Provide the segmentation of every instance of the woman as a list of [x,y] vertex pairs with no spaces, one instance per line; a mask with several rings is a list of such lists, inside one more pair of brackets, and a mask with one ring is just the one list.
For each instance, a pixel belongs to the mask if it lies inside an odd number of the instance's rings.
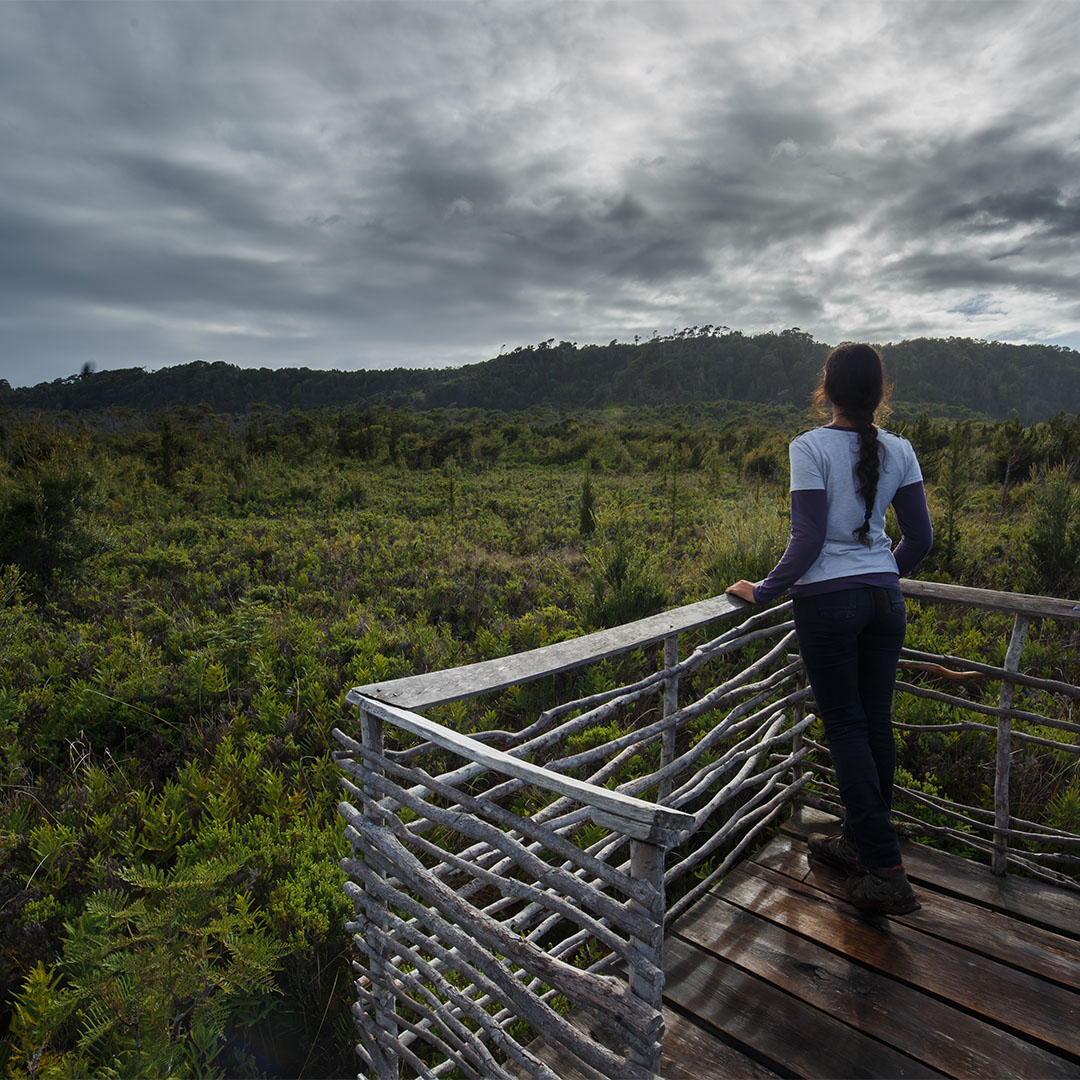
[[[906,613],[898,578],[910,573],[931,547],[932,533],[918,461],[909,441],[875,427],[873,417],[887,396],[881,357],[871,345],[846,343],[830,352],[813,403],[832,406],[832,423],[797,436],[790,445],[791,483],[791,538],[781,561],[760,584],[739,580],[726,593],[760,604],[790,592],[799,646],[826,735],[846,816],[841,834],[815,834],[807,840],[812,854],[849,872],[848,893],[853,904],[866,910],[898,915],[919,907],[902,865],[897,835],[889,819],[896,754],[891,722],[891,709],[897,666],[906,631]],[[892,503],[903,538],[894,551],[885,530],[885,510]]]

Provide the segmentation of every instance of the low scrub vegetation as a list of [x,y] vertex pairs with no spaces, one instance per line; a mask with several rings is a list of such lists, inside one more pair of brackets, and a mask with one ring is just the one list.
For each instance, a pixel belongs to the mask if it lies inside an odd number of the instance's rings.
[[[528,649],[716,593],[736,577],[762,577],[783,550],[787,535],[786,442],[806,421],[793,408],[720,405],[589,414],[371,411],[280,412],[265,407],[239,419],[193,408],[144,415],[121,410],[71,417],[10,412],[0,416],[0,651],[0,1065],[8,1077],[353,1075],[346,900],[337,863],[345,853],[329,731],[352,720],[343,696],[351,686]],[[925,468],[938,541],[921,575],[988,588],[1075,595],[1080,522],[1074,473],[1080,448],[1080,416],[1034,424],[948,421],[897,410]],[[904,738],[900,756],[913,781],[973,802],[985,777],[970,768],[976,748],[961,739]],[[912,645],[960,655],[1002,657],[1009,628],[949,612],[913,609]],[[1042,757],[1027,763],[1021,798],[1075,827],[1080,799],[1074,765]],[[504,694],[497,719],[486,702],[451,707],[463,728],[521,723],[536,710],[542,686]],[[1033,632],[1029,664],[1077,682],[1077,650],[1064,631],[1047,626]]]

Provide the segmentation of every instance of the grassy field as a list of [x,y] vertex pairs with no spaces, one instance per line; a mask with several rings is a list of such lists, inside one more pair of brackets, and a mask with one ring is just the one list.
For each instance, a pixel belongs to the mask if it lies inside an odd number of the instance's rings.
[[[82,420],[10,413],[0,418],[0,1027],[0,1061],[7,1076],[353,1076],[346,905],[337,861],[345,854],[329,731],[350,718],[343,696],[352,685],[504,655],[711,595],[735,578],[764,576],[787,539],[786,442],[806,422],[792,411],[727,406],[595,415],[367,412],[278,413],[257,409],[242,422],[198,409],[145,416],[111,413]],[[1039,424],[950,424],[920,416],[904,425],[925,467],[937,540],[920,576],[991,588],[1077,595],[1080,513],[1071,467],[1080,445],[1076,418]],[[937,651],[1002,659],[1008,624],[915,608],[909,644]],[[963,739],[901,739],[901,764],[912,780],[969,800],[980,796]],[[1076,769],[1042,758],[1027,763],[1019,805],[1053,805],[1059,822],[1080,824]],[[1058,628],[1036,627],[1025,660],[1033,670],[1080,682],[1076,642]],[[484,702],[458,708],[453,718],[467,728],[492,722]],[[500,727],[525,721],[528,695],[505,701]]]

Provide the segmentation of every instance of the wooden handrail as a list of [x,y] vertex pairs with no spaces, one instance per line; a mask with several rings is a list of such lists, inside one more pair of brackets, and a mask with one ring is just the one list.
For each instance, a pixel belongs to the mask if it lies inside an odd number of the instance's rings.
[[353,689],[348,695],[349,702],[382,721],[407,731],[473,762],[588,806],[596,823],[638,840],[666,848],[675,846],[689,837],[694,831],[694,815],[557,773],[490,747],[409,711],[366,698]]
[[[352,693],[409,709],[431,707],[506,688],[624,653],[746,611],[751,605],[723,594],[632,622],[519,653],[439,671],[358,686]],[[1080,602],[1026,594],[1004,592],[902,578],[900,586],[907,597],[938,603],[949,603],[1030,617],[1044,617],[1067,621],[1080,621]]]
[[744,611],[748,605],[724,594],[629,623],[519,653],[449,669],[354,687],[353,694],[410,709],[431,707],[524,683],[624,653]]
[[905,595],[911,599],[931,601],[937,603],[951,603],[994,611],[1005,614],[1020,615],[1031,618],[1047,618],[1075,622],[1080,621],[1080,601],[1020,593],[1006,592],[911,579],[901,579],[901,587]]

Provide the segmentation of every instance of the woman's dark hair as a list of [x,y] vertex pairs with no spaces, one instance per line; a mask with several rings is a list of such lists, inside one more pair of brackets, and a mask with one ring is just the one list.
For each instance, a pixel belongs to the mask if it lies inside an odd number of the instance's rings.
[[858,493],[863,499],[866,509],[864,521],[853,533],[863,545],[870,546],[869,527],[880,473],[879,444],[874,419],[875,414],[887,400],[888,389],[881,357],[874,347],[868,344],[844,343],[832,349],[825,362],[821,381],[813,396],[813,403],[820,408],[827,402],[838,408],[858,431],[859,451],[855,472]]

